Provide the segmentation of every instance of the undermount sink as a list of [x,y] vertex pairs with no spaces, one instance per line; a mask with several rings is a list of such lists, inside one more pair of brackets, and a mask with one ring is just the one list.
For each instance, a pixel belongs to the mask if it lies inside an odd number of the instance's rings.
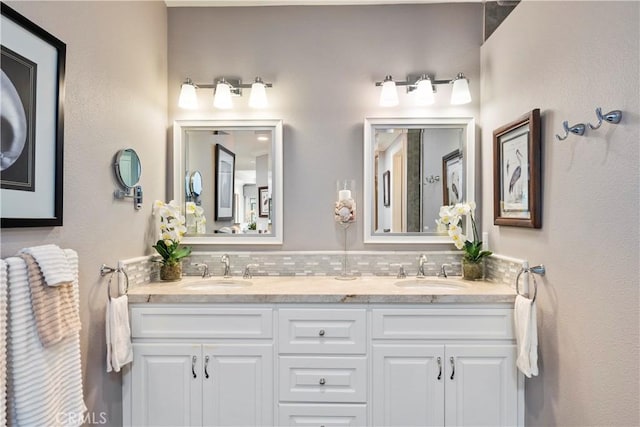
[[204,279],[200,281],[192,282],[183,285],[183,289],[194,290],[202,290],[220,288],[239,288],[251,286],[253,284],[250,280],[227,278],[229,279],[221,278],[217,278],[213,279]]
[[419,288],[437,290],[458,290],[465,289],[467,285],[459,282],[455,282],[450,279],[421,278],[420,278],[413,279],[403,279],[395,282],[393,285],[404,288]]

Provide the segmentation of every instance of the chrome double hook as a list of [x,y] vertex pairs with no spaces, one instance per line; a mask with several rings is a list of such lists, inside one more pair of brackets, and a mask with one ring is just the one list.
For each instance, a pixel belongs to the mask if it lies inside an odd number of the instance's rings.
[[[617,124],[621,121],[622,113],[620,110],[613,110],[605,114],[602,114],[602,109],[598,106],[595,111],[598,121],[596,125],[589,123],[588,125],[590,129],[594,130],[599,129],[604,121],[613,124]],[[561,141],[567,139],[570,133],[581,136],[584,135],[586,128],[585,124],[580,123],[570,127],[567,121],[563,121],[563,128],[566,134],[563,136],[556,134],[556,138]]]
[[569,127],[568,122],[569,121],[564,121],[563,124],[563,128],[565,132],[565,135],[563,136],[556,134],[556,138],[561,141],[567,139],[570,133],[581,136],[584,135],[586,128],[585,124],[581,123],[577,124],[573,126]]
[[618,124],[621,120],[622,116],[622,112],[619,110],[614,110],[607,113],[603,115],[600,107],[597,107],[595,111],[598,122],[595,126],[589,123],[589,127],[594,130],[600,128],[604,120],[612,124]]

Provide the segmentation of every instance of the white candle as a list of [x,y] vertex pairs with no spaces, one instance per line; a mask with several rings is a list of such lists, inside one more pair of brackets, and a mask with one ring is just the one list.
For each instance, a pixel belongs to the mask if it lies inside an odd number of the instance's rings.
[[341,201],[351,199],[351,191],[349,190],[340,190],[339,193],[339,201]]

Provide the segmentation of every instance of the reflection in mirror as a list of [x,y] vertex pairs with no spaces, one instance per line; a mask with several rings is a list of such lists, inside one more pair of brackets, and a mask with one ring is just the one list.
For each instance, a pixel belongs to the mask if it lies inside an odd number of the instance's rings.
[[118,181],[126,190],[134,187],[139,181],[141,174],[141,164],[138,156],[135,150],[131,149],[125,149],[117,151],[115,162],[115,174]]
[[[185,243],[196,243],[265,244],[282,242],[282,123],[276,119],[255,121],[179,121],[174,124],[174,188],[186,188],[184,192],[180,191],[187,215],[187,223],[190,215],[201,215],[192,222],[205,225],[188,230]],[[274,204],[274,208],[265,211],[258,202]],[[182,176],[183,187],[178,187],[178,176]]]
[[365,155],[365,214],[364,218],[365,232],[365,243],[451,243],[445,231],[439,231],[435,225],[441,205],[454,204],[474,198],[474,128],[473,119],[437,118],[430,119],[420,118],[416,119],[366,119],[364,149]]

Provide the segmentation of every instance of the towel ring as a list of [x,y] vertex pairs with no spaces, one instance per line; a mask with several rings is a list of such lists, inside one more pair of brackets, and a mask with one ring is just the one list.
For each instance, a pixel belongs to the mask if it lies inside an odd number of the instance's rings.
[[107,286],[107,291],[108,299],[111,300],[111,282],[113,277],[113,273],[120,273],[124,274],[125,278],[125,288],[124,295],[128,294],[129,284],[129,280],[128,275],[125,269],[121,268],[115,268],[109,267],[105,264],[103,264],[100,269],[100,275],[103,277],[109,274],[109,278]]
[[532,299],[532,303],[536,301],[537,293],[538,288],[536,279],[534,274],[539,274],[544,275],[545,271],[543,266],[537,266],[530,268],[522,268],[518,273],[516,279],[516,292],[518,295],[525,296],[520,293],[519,288],[519,280],[522,273],[535,273],[529,277],[532,277],[534,286],[534,291]]

